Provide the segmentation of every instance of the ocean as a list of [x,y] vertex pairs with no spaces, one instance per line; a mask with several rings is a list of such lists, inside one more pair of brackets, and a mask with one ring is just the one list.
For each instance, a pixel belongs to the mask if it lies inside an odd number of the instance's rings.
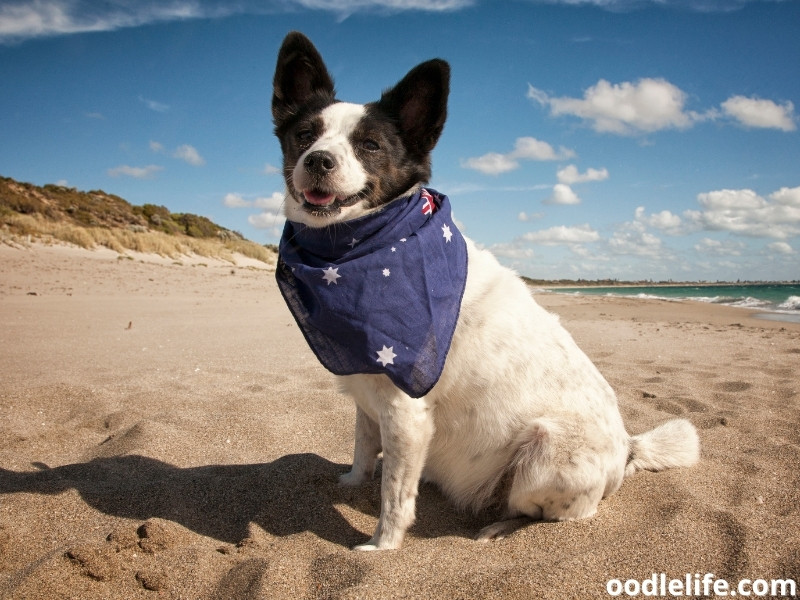
[[634,286],[591,287],[571,288],[543,288],[550,292],[580,295],[604,295],[646,299],[657,299],[675,301],[694,301],[756,309],[759,316],[770,319],[800,323],[800,284],[741,284],[707,285]]

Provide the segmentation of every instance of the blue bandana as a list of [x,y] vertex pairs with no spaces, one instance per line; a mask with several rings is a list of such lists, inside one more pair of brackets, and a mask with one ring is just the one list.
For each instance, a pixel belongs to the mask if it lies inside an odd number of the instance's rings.
[[418,398],[430,391],[441,375],[457,321],[467,273],[467,254],[465,240],[453,222],[448,197],[433,190],[422,189],[414,195],[394,201],[379,212],[358,219],[321,228],[314,228],[287,220],[280,244],[280,255],[276,275],[280,290],[311,348],[324,366],[336,375],[367,374],[385,374],[408,395]]

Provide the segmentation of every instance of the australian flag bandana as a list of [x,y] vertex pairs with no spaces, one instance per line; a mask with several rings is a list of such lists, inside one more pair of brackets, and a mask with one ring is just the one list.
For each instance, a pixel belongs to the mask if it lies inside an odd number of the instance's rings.
[[280,255],[276,275],[280,290],[312,350],[327,369],[338,375],[367,374],[386,374],[400,389],[416,399],[429,392],[441,375],[457,321],[467,273],[467,253],[465,240],[453,222],[448,197],[433,190],[422,189],[415,194],[392,202],[381,211],[358,219],[320,228],[313,228],[287,220],[280,244]]

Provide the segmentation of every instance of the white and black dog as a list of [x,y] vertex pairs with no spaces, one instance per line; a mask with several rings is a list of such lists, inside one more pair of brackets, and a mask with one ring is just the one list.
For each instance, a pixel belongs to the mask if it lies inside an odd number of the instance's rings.
[[481,530],[478,540],[501,538],[530,520],[568,520],[593,516],[601,499],[617,490],[625,477],[638,470],[690,466],[699,459],[699,439],[688,420],[674,419],[642,435],[630,436],[623,425],[614,391],[556,318],[536,304],[523,280],[460,234],[452,220],[447,197],[423,186],[431,176],[430,155],[444,127],[449,86],[449,64],[439,59],[419,64],[376,102],[363,105],[337,101],[333,81],[318,51],[306,37],[294,31],[285,38],[277,60],[271,109],[284,157],[286,227],[281,243],[277,277],[281,291],[312,349],[357,403],[353,469],[340,478],[343,485],[354,486],[371,479],[382,451],[381,510],[377,530],[358,550],[397,549],[414,518],[419,479],[435,482],[459,507],[479,510],[499,503],[504,519]]

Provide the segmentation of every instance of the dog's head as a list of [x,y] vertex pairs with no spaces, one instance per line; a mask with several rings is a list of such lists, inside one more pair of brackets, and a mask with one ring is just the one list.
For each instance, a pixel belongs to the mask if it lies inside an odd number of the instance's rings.
[[364,105],[341,102],[336,99],[333,81],[318,51],[302,33],[292,32],[285,39],[279,52],[273,84],[272,112],[284,159],[283,170],[287,188],[285,212],[288,219],[314,227],[321,227],[359,217],[376,210],[429,180],[431,174],[430,155],[444,127],[449,89],[449,64],[439,59],[427,61],[414,68],[396,85],[382,94],[380,100]]

